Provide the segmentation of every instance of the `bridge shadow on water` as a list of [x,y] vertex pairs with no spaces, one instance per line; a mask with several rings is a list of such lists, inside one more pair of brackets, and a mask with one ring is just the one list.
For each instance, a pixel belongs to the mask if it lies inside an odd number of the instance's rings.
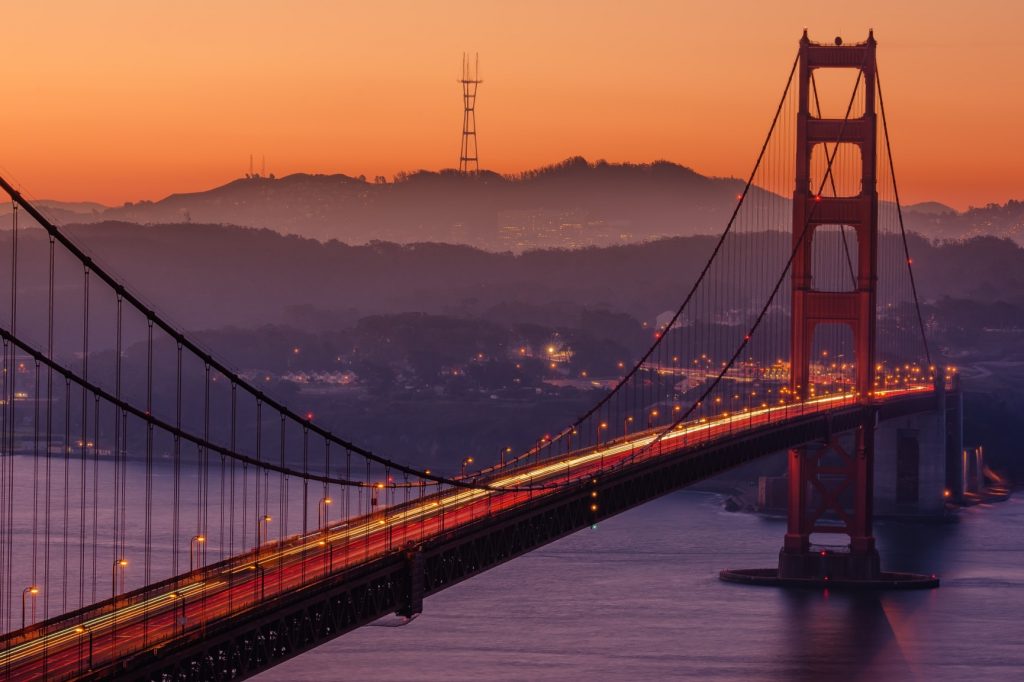
[[[787,632],[778,639],[783,648],[777,672],[781,680],[902,680],[925,679],[929,661],[923,659],[920,643],[928,637],[921,626],[929,620],[926,613],[942,595],[940,590],[913,591],[845,592],[830,590],[783,590],[780,605]],[[908,520],[888,519],[875,525],[884,569],[942,574],[960,531],[958,519],[954,517],[943,520]]]
[[786,680],[813,680],[830,679],[859,680],[877,676],[884,669],[883,679],[904,679],[912,677],[912,664],[901,650],[897,630],[887,615],[884,603],[885,597],[877,594],[842,594],[791,590],[783,595],[783,611],[789,626],[782,642],[785,647],[779,671]]

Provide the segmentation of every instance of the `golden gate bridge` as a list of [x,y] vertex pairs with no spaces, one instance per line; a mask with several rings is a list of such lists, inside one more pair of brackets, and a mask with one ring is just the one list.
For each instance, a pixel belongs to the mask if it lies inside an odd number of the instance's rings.
[[[774,452],[789,451],[789,521],[777,568],[724,571],[723,578],[756,583],[844,587],[934,587],[937,578],[882,571],[872,532],[872,478],[877,422],[943,409],[955,377],[934,363],[928,348],[903,224],[873,36],[855,45],[811,43],[805,31],[756,160],[729,219],[695,282],[680,282],[681,303],[647,350],[598,403],[558,433],[539,435],[534,447],[482,469],[447,476],[360,447],[264,392],[185,334],[87,253],[4,178],[0,183],[14,204],[4,278],[3,371],[0,392],[0,665],[4,679],[230,680],[250,676],[389,613],[418,615],[426,596],[646,501]],[[839,117],[825,116],[817,80],[834,69],[854,74]],[[45,240],[27,240],[18,215],[26,213],[45,229]],[[823,534],[839,534],[848,544],[824,549],[815,542]]]

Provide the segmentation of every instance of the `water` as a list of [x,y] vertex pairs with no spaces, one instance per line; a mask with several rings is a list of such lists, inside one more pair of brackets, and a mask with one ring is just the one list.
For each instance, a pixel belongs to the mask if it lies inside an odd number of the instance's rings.
[[744,680],[1003,680],[1024,678],[1021,616],[1024,610],[1024,500],[965,509],[953,523],[932,524],[880,521],[875,525],[885,569],[939,573],[943,587],[932,591],[857,595],[744,586],[719,582],[717,573],[720,568],[769,566],[775,559],[783,533],[783,522],[722,511],[717,495],[686,491],[658,500],[503,565],[426,600],[422,616],[403,627],[364,627],[258,676],[260,682],[316,680],[636,680],[661,679]]

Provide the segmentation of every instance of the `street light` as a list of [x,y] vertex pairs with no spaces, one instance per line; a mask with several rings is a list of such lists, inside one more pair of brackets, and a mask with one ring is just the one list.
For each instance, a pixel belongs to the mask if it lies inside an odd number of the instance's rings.
[[327,508],[332,503],[332,499],[329,497],[322,497],[318,503],[318,526],[322,528],[326,531],[328,519]]
[[601,445],[600,439],[602,430],[606,430],[608,427],[608,423],[603,421],[597,425],[596,430],[596,444],[599,449]]
[[651,429],[655,420],[659,415],[658,409],[654,409],[649,413],[648,420],[648,426],[647,424],[648,429]]
[[262,545],[266,542],[267,529],[268,523],[272,521],[272,517],[265,514],[258,517],[257,522],[256,533],[257,545],[256,547],[257,553]]
[[627,436],[629,435],[629,426],[634,420],[634,416],[629,416],[624,419],[624,435]]
[[117,593],[117,573],[119,568],[122,569],[122,590],[123,588],[123,572],[128,564],[128,560],[121,558],[114,561],[112,567],[112,597],[116,597]]
[[[180,600],[181,608],[181,614],[180,619],[175,619],[180,623],[182,632],[184,632],[187,620],[186,615],[186,608],[185,595],[179,592],[174,592],[169,595],[172,599],[176,599]],[[172,617],[173,613],[174,609],[172,609]]]
[[[26,598],[31,595],[34,598],[40,591],[38,587],[33,585],[30,585],[23,590],[22,597],[22,629],[26,628]],[[33,612],[34,614],[34,607]]]
[[534,461],[535,463],[539,462],[541,451],[545,445],[545,443],[549,442],[550,438],[550,434],[545,434],[538,440],[537,444],[533,450],[534,454]]
[[[265,568],[258,563],[254,563],[250,567],[254,572],[258,573],[259,585],[259,600],[262,601],[265,597]],[[254,592],[256,588],[255,577],[254,577]]]
[[83,625],[75,627],[74,632],[80,635],[84,634],[88,634],[88,660],[87,669],[91,671],[93,667],[93,633],[91,629]]
[[190,554],[190,571],[194,570],[194,563],[197,555],[200,565],[202,562],[202,547],[206,541],[206,537],[200,534],[193,536],[190,540],[190,544],[189,548]]
[[505,447],[500,450],[499,460],[501,468],[505,466],[505,455],[513,453],[513,449],[510,445],[509,447]]
[[463,461],[461,467],[461,477],[465,479],[466,473],[466,469],[467,465],[472,464],[474,461],[473,457],[466,457]]

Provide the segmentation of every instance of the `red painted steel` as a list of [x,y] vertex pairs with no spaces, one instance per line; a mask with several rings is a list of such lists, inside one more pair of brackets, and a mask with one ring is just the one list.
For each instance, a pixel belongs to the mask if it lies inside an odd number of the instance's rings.
[[[876,42],[870,33],[865,43],[850,45],[821,45],[810,42],[805,32],[800,44],[799,103],[797,122],[796,183],[793,200],[793,243],[796,254],[792,268],[791,389],[800,397],[809,398],[813,341],[816,328],[823,324],[843,324],[852,330],[855,353],[855,388],[860,401],[869,401],[874,386],[878,226],[878,201],[876,187],[876,147],[877,125],[875,109]],[[788,553],[790,570],[801,571],[799,556],[809,551],[811,532],[847,533],[854,563],[877,571],[877,554],[872,533],[872,467],[874,451],[874,425],[866,422],[857,430],[853,452],[847,452],[835,438],[821,444],[804,446],[789,451],[789,494],[788,523],[779,570],[786,571]],[[812,274],[812,255],[816,230],[825,224],[850,226],[857,239],[857,277],[855,290],[842,292],[816,290]],[[846,119],[819,119],[811,116],[809,104],[812,72],[827,68],[858,68],[862,74],[857,86],[864,88],[864,115]],[[810,187],[811,155],[815,146],[823,143],[830,152],[838,143],[858,145],[861,158],[861,191],[856,197],[829,197],[821,195],[821,187]],[[844,504],[852,493],[852,503]],[[827,513],[830,522],[822,522]]]

